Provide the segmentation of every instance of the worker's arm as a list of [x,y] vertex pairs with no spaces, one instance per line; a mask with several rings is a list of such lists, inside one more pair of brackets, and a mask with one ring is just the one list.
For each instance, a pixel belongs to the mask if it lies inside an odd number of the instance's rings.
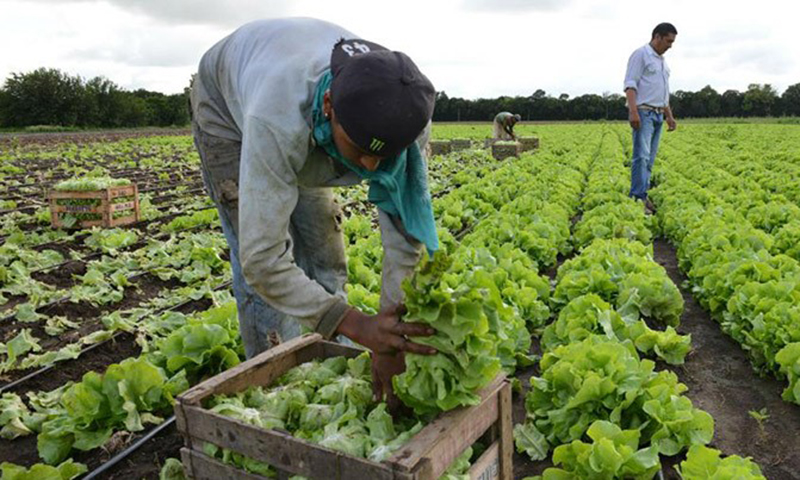
[[629,114],[629,123],[634,130],[638,130],[642,124],[638,112],[637,99],[638,87],[638,83],[643,73],[644,65],[644,59],[640,50],[636,50],[629,58],[624,83],[624,90],[626,95]]
[[328,292],[317,282],[309,278],[303,270],[295,264],[293,253],[293,241],[289,233],[290,219],[299,197],[296,175],[305,160],[308,148],[307,143],[274,125],[268,124],[259,118],[247,117],[243,125],[239,197],[239,254],[243,275],[250,286],[271,306],[281,312],[292,316],[305,326],[329,338],[335,334],[348,308],[345,300]]
[[513,131],[514,127],[514,124],[508,123],[507,123],[505,129],[506,127],[506,132],[510,135],[513,140],[516,140],[516,137]]
[[674,131],[677,127],[677,123],[675,119],[674,118],[673,114],[669,105],[668,104],[665,108],[665,117],[668,127],[668,131]]
[[641,120],[639,115],[636,100],[637,102],[637,93],[636,89],[632,88],[628,88],[625,92],[626,94],[629,113],[629,122],[631,126],[634,130],[638,130],[641,125]]

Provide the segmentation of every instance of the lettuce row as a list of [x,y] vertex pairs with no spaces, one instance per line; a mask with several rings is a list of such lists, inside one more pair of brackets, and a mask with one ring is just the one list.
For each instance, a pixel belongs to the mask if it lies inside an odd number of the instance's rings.
[[[584,247],[580,255],[562,265],[557,275],[557,284],[551,303],[559,313],[558,319],[546,328],[541,342],[545,353],[540,365],[542,375],[531,379],[531,389],[526,398],[527,422],[514,428],[517,448],[534,459],[544,459],[552,447],[562,448],[556,461],[563,468],[550,471],[545,478],[595,478],[588,471],[594,471],[597,478],[612,478],[616,475],[650,479],[659,468],[658,454],[673,455],[694,444],[707,444],[713,436],[713,419],[704,411],[694,408],[690,400],[681,394],[687,389],[671,372],[654,372],[654,362],[640,359],[637,352],[652,353],[672,363],[681,363],[690,348],[690,337],[678,335],[672,327],[677,324],[683,309],[682,297],[663,269],[652,260],[652,248],[633,240],[638,236],[599,232],[596,237],[585,228],[586,235],[575,240]],[[618,217],[620,226],[640,221],[644,239],[650,235],[650,221],[645,221],[643,209],[622,195],[599,195],[602,185],[612,184],[620,191],[625,186],[613,181],[625,172],[605,160],[597,160],[593,166],[586,198],[591,208],[576,226],[576,233],[595,210],[602,209],[603,216]],[[596,430],[589,436],[598,443],[590,446],[580,442],[592,426],[605,425],[605,421],[615,429],[629,431],[636,439],[623,454],[613,448],[611,439],[601,440]],[[640,451],[649,460],[623,474],[618,471],[631,456]],[[601,143],[599,159],[613,158],[614,141]],[[670,325],[666,331],[651,330],[643,321],[642,316]],[[618,205],[632,205],[622,210],[601,206],[597,198],[610,199]],[[607,458],[599,457],[597,451],[606,452]],[[615,312],[608,302],[616,304]]]
[[643,320],[627,320],[597,295],[592,293],[574,298],[559,314],[558,319],[545,328],[541,341],[542,349],[548,352],[559,346],[582,340],[596,333],[619,341],[630,340],[641,354],[655,356],[670,364],[677,365],[683,364],[685,356],[691,348],[691,335],[679,335],[671,325],[664,331],[650,329]]
[[630,321],[644,317],[653,319],[670,326],[678,326],[684,303],[680,291],[669,278],[664,268],[652,260],[652,246],[646,247],[638,242],[622,239],[602,240],[595,241],[583,250],[580,255],[563,263],[557,275],[557,285],[552,297],[552,303],[558,309],[577,297],[589,293],[594,293],[606,301],[615,304],[619,312]]
[[616,425],[607,421],[597,420],[587,429],[587,436],[593,441],[589,444],[579,440],[556,447],[553,453],[553,463],[563,468],[549,468],[544,471],[542,476],[530,477],[524,480],[607,479],[621,478],[637,480],[648,480],[653,478],[660,469],[658,451],[654,446],[639,448],[640,431],[636,429],[623,430]]
[[709,414],[693,407],[691,401],[682,395],[687,389],[672,372],[655,372],[653,361],[640,360],[632,342],[592,335],[579,342],[563,345],[545,354],[541,363],[542,375],[531,379],[531,390],[526,398],[527,424],[516,426],[515,430],[528,429],[527,439],[534,441],[534,448],[527,446],[518,433],[517,448],[526,452],[535,460],[543,459],[551,447],[581,439],[595,419],[609,421],[625,429],[638,429],[641,433],[641,443],[654,445],[662,455],[674,455],[690,445],[707,443],[712,439],[714,422]]
[[[679,266],[687,275],[695,297],[721,325],[722,330],[742,345],[757,370],[787,377],[791,385],[783,397],[789,401],[799,401],[793,392],[791,365],[782,366],[777,359],[778,353],[789,345],[800,341],[800,262],[786,255],[774,253],[774,238],[764,231],[753,227],[747,219],[719,196],[721,192],[701,188],[678,173],[686,168],[679,160],[673,160],[665,168],[677,170],[662,174],[661,184],[653,191],[653,198],[659,205],[659,212],[665,232],[678,247]],[[711,184],[698,177],[699,183]]]
[[689,449],[686,460],[682,461],[676,469],[683,480],[729,479],[744,480],[767,480],[762,473],[759,466],[748,458],[733,455],[721,458],[721,451],[700,445],[695,445]]

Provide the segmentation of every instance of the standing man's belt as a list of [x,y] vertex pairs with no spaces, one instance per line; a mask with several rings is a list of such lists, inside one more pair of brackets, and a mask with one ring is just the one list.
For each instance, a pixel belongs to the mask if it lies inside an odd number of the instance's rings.
[[636,107],[646,110],[653,111],[657,113],[662,114],[666,111],[666,107],[658,107],[645,104],[641,104]]

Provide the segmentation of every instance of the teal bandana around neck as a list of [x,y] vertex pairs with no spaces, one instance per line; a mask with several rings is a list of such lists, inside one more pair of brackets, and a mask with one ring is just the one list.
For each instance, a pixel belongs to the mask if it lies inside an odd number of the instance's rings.
[[328,69],[323,75],[316,88],[312,109],[313,126],[313,137],[317,145],[324,149],[331,158],[340,162],[369,182],[368,199],[375,205],[389,214],[399,216],[407,232],[416,239],[425,245],[430,256],[440,248],[433,213],[430,194],[427,183],[427,166],[416,142],[393,158],[386,158],[381,161],[376,171],[372,172],[353,164],[341,155],[334,144],[330,120],[325,117],[323,111],[323,100],[325,92],[329,89],[332,79],[331,73]]

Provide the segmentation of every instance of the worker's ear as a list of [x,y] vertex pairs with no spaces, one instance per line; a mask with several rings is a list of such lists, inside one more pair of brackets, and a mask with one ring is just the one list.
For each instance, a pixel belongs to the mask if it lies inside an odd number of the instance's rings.
[[331,116],[332,108],[332,104],[330,96],[330,90],[329,90],[325,92],[323,100],[323,113],[325,117],[329,119]]

